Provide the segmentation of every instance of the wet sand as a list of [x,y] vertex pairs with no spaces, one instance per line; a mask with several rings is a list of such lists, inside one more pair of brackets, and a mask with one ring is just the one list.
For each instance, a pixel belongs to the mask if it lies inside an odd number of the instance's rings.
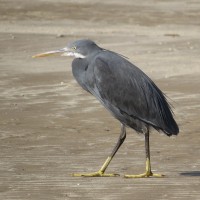
[[[200,73],[199,60],[200,50],[199,31],[200,3],[195,0],[181,2],[177,0],[173,1],[130,1],[122,2],[118,0],[105,2],[86,0],[81,1],[47,0],[26,1],[0,0],[0,42],[1,46],[0,51],[0,102],[0,199],[8,200],[15,199],[25,200],[52,199],[69,199],[130,200],[134,199],[163,200],[175,199],[188,200],[200,200],[200,137],[199,124],[200,108],[199,104],[200,94]],[[126,56],[152,78],[159,87],[166,93],[174,107],[175,117],[180,127],[180,134],[176,137],[169,138],[162,134],[153,131],[151,135],[151,145],[152,167],[154,172],[167,174],[165,178],[133,179],[125,179],[122,175],[142,173],[145,167],[144,142],[143,136],[136,134],[133,130],[128,129],[127,139],[110,165],[107,171],[119,173],[121,177],[109,178],[79,178],[70,176],[76,172],[90,172],[98,170],[108,156],[116,142],[120,131],[120,124],[95,99],[80,88],[72,77],[71,70],[71,59],[60,57],[37,59],[30,58],[34,54],[63,47],[69,42],[80,38],[90,38],[105,48],[116,51]]]

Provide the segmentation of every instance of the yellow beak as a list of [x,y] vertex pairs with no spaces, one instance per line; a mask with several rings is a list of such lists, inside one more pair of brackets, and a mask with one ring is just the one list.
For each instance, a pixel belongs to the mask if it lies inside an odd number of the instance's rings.
[[64,49],[62,49],[58,50],[50,51],[39,54],[37,54],[31,57],[34,58],[45,57],[53,55],[61,54],[65,52]]

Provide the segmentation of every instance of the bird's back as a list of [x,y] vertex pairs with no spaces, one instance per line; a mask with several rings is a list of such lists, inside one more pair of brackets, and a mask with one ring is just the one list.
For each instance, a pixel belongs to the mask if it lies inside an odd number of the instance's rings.
[[[162,92],[147,75],[134,65],[119,55],[115,53],[108,51],[103,51],[97,55],[89,65],[90,70],[88,79],[90,83],[87,84],[88,89],[93,95],[97,97],[104,106],[119,120],[124,124],[134,129],[139,132],[143,132],[146,127],[151,126],[158,130],[162,131],[168,135],[177,135],[179,131],[178,127],[173,117],[171,109],[169,104],[167,101],[165,96]],[[90,77],[93,72],[92,78]]]

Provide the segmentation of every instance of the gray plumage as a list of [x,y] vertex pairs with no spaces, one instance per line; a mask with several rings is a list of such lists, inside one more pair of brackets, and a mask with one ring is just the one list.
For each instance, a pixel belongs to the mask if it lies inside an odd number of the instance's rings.
[[71,46],[76,46],[76,51],[86,58],[74,58],[72,65],[72,71],[75,78],[82,87],[84,89],[93,95],[104,105],[106,109],[110,111],[114,117],[120,121],[124,125],[132,128],[138,132],[143,133],[150,127],[152,127],[159,131],[162,131],[169,136],[178,134],[179,129],[173,117],[169,103],[168,103],[164,94],[146,74],[122,56],[114,52],[109,51],[99,47],[91,40],[79,40],[71,44]]
[[123,56],[114,52],[104,49],[98,46],[92,40],[78,40],[61,49],[47,52],[33,56],[34,57],[42,57],[57,54],[61,54],[65,56],[71,56],[75,57],[72,63],[72,71],[75,78],[82,88],[96,97],[108,111],[110,111],[113,116],[121,122],[121,129],[119,138],[111,153],[98,172],[82,174],[83,173],[74,174],[74,176],[95,177],[109,177],[118,176],[118,174],[106,174],[105,172],[111,161],[118,150],[125,140],[126,136],[126,128],[127,126],[135,130],[140,133],[143,133],[145,138],[145,144],[146,162],[145,173],[137,175],[125,175],[126,178],[162,177],[165,175],[161,174],[154,174],[151,169],[149,135],[150,131],[150,127],[152,127],[158,131],[162,131],[169,136],[178,134],[179,130],[178,126],[175,121],[169,104],[167,101],[165,96],[162,92],[148,76],[137,67],[131,63]]

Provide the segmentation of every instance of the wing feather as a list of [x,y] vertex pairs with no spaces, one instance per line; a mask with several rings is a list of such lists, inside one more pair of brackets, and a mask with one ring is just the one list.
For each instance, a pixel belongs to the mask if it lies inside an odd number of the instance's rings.
[[143,122],[154,127],[155,129],[163,131],[169,135],[178,133],[178,127],[175,122],[171,113],[171,109],[169,104],[168,104],[164,95],[147,75],[144,74],[141,70],[125,59],[116,54],[110,53],[109,60],[107,56],[99,56],[95,59],[94,70],[94,88],[92,92],[104,105],[107,109],[111,111],[114,116],[124,123],[128,123],[127,125],[131,127],[132,121],[135,127],[134,120],[138,120]]

